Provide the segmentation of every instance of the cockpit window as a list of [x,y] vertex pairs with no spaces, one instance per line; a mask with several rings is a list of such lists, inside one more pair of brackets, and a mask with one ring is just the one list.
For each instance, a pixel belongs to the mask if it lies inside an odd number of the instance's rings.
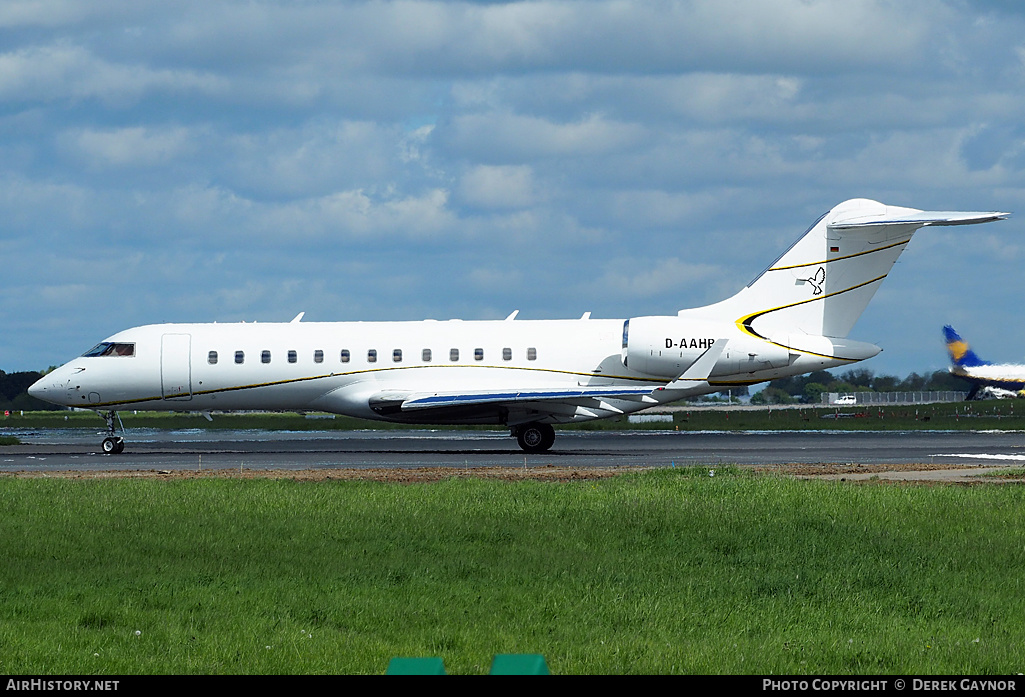
[[115,356],[130,357],[135,355],[135,343],[122,343],[104,342],[99,344],[82,356],[86,357]]

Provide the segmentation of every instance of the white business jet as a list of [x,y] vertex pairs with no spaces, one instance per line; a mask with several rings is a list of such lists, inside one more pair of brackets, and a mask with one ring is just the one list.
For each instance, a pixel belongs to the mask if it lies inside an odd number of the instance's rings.
[[524,451],[542,452],[554,445],[556,424],[605,418],[729,388],[850,364],[877,355],[879,346],[845,338],[917,229],[927,226],[975,224],[1006,218],[1009,214],[992,212],[928,212],[857,199],[842,203],[825,214],[775,262],[732,298],[705,307],[683,310],[674,316],[644,316],[621,320],[590,319],[590,312],[576,320],[517,320],[515,312],[502,321],[302,322],[302,313],[289,323],[165,324],[136,327],[111,336],[81,356],[43,377],[28,390],[33,396],[64,406],[94,409],[107,420],[103,451],[121,453],[125,440],[115,432],[118,410],[265,410],[322,411],[370,419],[417,424],[496,424],[508,426]]

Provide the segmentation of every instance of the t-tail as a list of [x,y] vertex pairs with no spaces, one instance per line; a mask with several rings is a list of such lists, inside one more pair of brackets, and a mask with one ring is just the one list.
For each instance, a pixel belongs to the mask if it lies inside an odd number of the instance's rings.
[[731,313],[742,332],[757,338],[784,343],[786,337],[803,335],[845,338],[917,230],[922,227],[976,224],[1008,218],[1008,213],[927,211],[886,205],[868,199],[852,199],[838,205],[818,219],[791,247],[735,296],[710,307]]
[[688,386],[746,384],[846,365],[873,357],[882,350],[878,345],[847,338],[855,323],[915,233],[921,227],[976,224],[1004,219],[1010,214],[995,212],[962,212],[928,211],[892,206],[865,199],[852,199],[840,204],[823,215],[773,263],[734,296],[713,305],[680,311],[676,317],[635,317],[624,324],[622,359],[625,366],[643,373],[674,378],[666,390],[685,390]]
[[957,367],[964,368],[969,368],[987,365],[991,365],[991,362],[980,359],[972,350],[967,342],[965,342],[951,326],[947,325],[943,329],[944,336],[948,352],[950,356],[952,364]]

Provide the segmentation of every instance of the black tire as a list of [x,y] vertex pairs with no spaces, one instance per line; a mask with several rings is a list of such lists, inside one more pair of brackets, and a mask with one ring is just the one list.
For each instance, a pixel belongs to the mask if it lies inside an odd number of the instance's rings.
[[523,426],[518,429],[516,435],[519,446],[525,451],[533,453],[542,452],[546,451],[551,448],[555,440],[555,430],[550,424],[532,423]]
[[123,438],[117,437],[108,437],[103,440],[102,447],[103,452],[107,454],[121,454],[124,450],[125,444]]

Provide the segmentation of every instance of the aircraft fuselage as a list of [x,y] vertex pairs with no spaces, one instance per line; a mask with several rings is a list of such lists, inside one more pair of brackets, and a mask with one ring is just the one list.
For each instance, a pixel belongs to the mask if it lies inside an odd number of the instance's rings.
[[[394,390],[401,394],[463,391],[470,393],[608,386],[645,388],[653,393],[650,400],[606,399],[609,410],[595,404],[540,418],[550,422],[577,421],[644,409],[657,403],[849,363],[855,359],[795,353],[785,366],[728,374],[682,389],[655,391],[673,378],[633,370],[624,365],[623,320],[570,320],[449,321],[304,323],[166,324],[135,327],[110,336],[102,344],[113,348],[77,358],[41,379],[33,389],[35,396],[65,405],[101,411],[131,409],[193,411],[236,410],[317,410],[371,419],[432,423],[510,423],[508,406],[484,412],[452,406],[445,411],[404,411],[372,406],[371,398]],[[649,353],[672,354],[684,368],[694,362],[719,337],[750,341],[727,322],[710,331],[703,322],[688,336],[678,328],[687,324],[674,316]]]

